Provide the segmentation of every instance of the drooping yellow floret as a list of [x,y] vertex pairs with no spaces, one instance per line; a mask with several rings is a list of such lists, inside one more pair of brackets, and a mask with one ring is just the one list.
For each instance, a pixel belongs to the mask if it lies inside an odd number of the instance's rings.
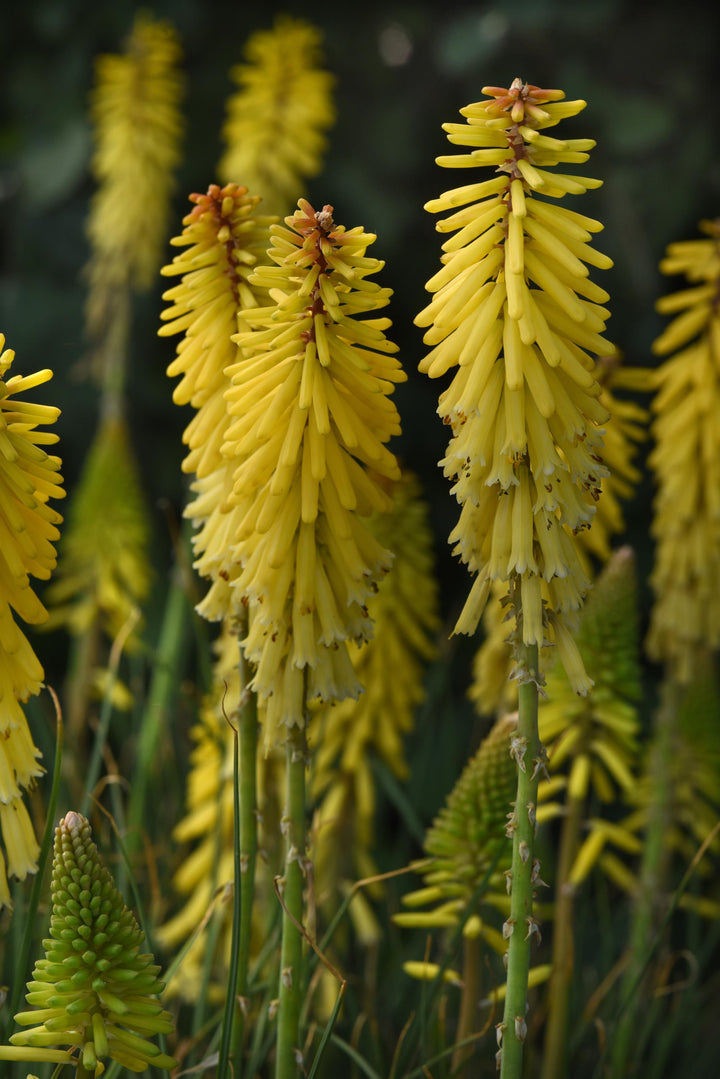
[[655,373],[656,394],[652,403],[654,448],[649,460],[658,484],[652,529],[657,546],[651,582],[655,595],[647,643],[650,657],[670,664],[671,676],[682,682],[692,681],[694,654],[704,646],[716,649],[720,643],[720,433],[720,221],[702,221],[700,228],[707,238],[670,245],[660,268],[666,274],[684,274],[691,287],[665,297],[657,303],[659,312],[676,316],[652,347],[659,356],[672,354]]
[[228,116],[223,129],[226,149],[219,166],[221,179],[241,183],[260,196],[267,211],[283,215],[289,212],[303,192],[306,179],[319,174],[326,142],[324,131],[334,123],[332,96],[333,77],[321,68],[321,33],[303,20],[279,17],[272,30],[253,33],[245,48],[245,62],[233,69],[232,74],[240,89],[228,100]]
[[347,652],[347,640],[367,640],[372,629],[365,605],[392,559],[361,519],[391,507],[382,481],[399,479],[398,465],[384,444],[399,431],[399,415],[388,395],[405,376],[393,354],[398,350],[383,334],[390,324],[387,318],[363,318],[387,305],[391,292],[366,279],[384,265],[364,253],[374,237],[357,228],[349,230],[335,224],[328,206],[318,213],[303,199],[285,227],[273,226],[272,266],[259,267],[250,282],[270,291],[274,304],[241,313],[248,330],[235,336],[243,358],[229,370],[233,385],[226,395],[232,420],[223,452],[237,462],[232,504],[241,524],[235,536],[234,558],[243,568],[233,586],[250,604],[250,628],[245,644],[247,657],[257,668],[253,684],[260,700],[267,702],[266,736],[271,745],[279,723],[303,725],[306,699],[341,699],[361,691]]
[[494,178],[447,192],[425,206],[431,212],[453,211],[436,226],[443,233],[456,233],[443,244],[443,267],[426,285],[435,297],[416,319],[417,325],[428,327],[424,340],[432,349],[419,368],[433,378],[457,368],[451,385],[441,395],[438,411],[453,433],[443,465],[462,508],[459,522],[449,539],[476,579],[455,631],[474,632],[495,581],[516,580],[522,603],[521,638],[526,645],[545,643],[548,626],[579,691],[588,687],[563,620],[578,610],[589,583],[578,556],[573,534],[590,527],[605,467],[602,460],[602,428],[609,415],[602,403],[592,355],[609,356],[615,349],[604,337],[607,293],[589,279],[589,267],[607,268],[612,261],[591,246],[592,235],[603,227],[597,222],[556,204],[554,200],[600,186],[600,181],[553,171],[561,163],[586,161],[592,139],[559,140],[540,133],[586,107],[583,101],[563,102],[562,91],[545,91],[516,79],[509,89],[485,88],[491,99],[461,109],[467,123],[445,125],[450,142],[471,148],[467,153],[437,159],[443,167],[495,166]]
[[259,262],[265,261],[270,225],[276,218],[257,215],[259,198],[236,183],[223,186],[211,185],[205,195],[190,195],[194,208],[184,219],[184,232],[170,242],[185,249],[160,271],[165,276],[183,275],[181,281],[162,295],[171,305],[162,312],[161,336],[184,334],[177,347],[177,358],[168,366],[168,376],[182,376],[172,395],[176,404],[189,404],[196,410],[182,437],[190,449],[183,463],[183,470],[196,476],[192,487],[195,497],[185,511],[199,530],[194,539],[198,571],[213,583],[199,610],[207,617],[217,621],[234,613],[228,582],[235,572],[230,549],[238,526],[227,502],[232,492],[235,462],[221,453],[229,422],[224,394],[231,384],[225,370],[241,355],[232,339],[242,308],[256,306],[264,293],[247,280]]
[[[634,402],[618,396],[616,391],[646,389],[651,385],[652,372],[647,369],[622,367],[616,354],[597,362],[596,375],[602,387],[599,402],[607,408],[610,418],[605,425],[604,459],[610,473],[601,482],[602,497],[598,500],[596,513],[589,528],[582,531],[577,536],[582,564],[590,576],[587,552],[604,562],[611,556],[611,538],[623,533],[625,525],[621,502],[631,497],[641,474],[633,463],[637,445],[645,436],[647,411]],[[476,654],[473,666],[473,680],[469,693],[481,714],[501,713],[517,707],[517,684],[508,679],[514,662],[509,638],[511,631],[507,584],[500,579],[493,583],[491,596],[483,614],[484,640]],[[547,599],[543,584],[542,598]]]
[[173,184],[173,170],[179,159],[179,143],[183,125],[179,106],[183,83],[178,67],[181,53],[177,36],[170,24],[142,14],[137,17],[123,54],[100,56],[96,66],[96,83],[91,103],[96,142],[93,171],[99,186],[91,207],[87,230],[93,251],[89,267],[88,327],[91,336],[102,331],[114,290],[121,286],[148,288],[155,277],[167,236],[169,200]]
[[5,347],[5,337],[0,333],[0,830],[5,850],[0,852],[0,907],[11,904],[5,871],[19,879],[36,870],[38,847],[22,795],[42,771],[20,702],[40,691],[44,672],[29,642],[16,623],[14,615],[31,624],[43,623],[48,614],[31,587],[30,577],[47,581],[56,563],[55,546],[61,516],[48,504],[50,499],[64,497],[59,457],[50,455],[43,447],[56,443],[58,436],[42,428],[55,422],[60,410],[52,406],[32,403],[17,397],[52,378],[52,371],[43,370],[27,376],[8,375],[15,353]]

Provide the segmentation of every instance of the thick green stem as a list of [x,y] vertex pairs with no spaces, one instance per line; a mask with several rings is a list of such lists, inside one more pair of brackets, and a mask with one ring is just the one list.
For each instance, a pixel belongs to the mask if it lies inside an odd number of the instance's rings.
[[677,704],[675,686],[666,683],[663,699],[657,714],[649,770],[652,780],[653,799],[650,807],[644,842],[637,897],[634,906],[628,961],[622,985],[621,1016],[613,1039],[611,1076],[616,1079],[626,1076],[629,1055],[636,1037],[635,1030],[638,1014],[638,1006],[642,998],[640,989],[651,946],[653,929],[657,923],[658,900],[662,893],[662,884],[667,863],[667,848],[666,839],[672,812],[672,786],[671,777]]
[[238,1065],[244,1037],[244,1023],[249,981],[249,966],[252,920],[255,891],[255,871],[258,845],[257,796],[257,763],[258,741],[257,697],[248,687],[251,676],[241,643],[240,645],[239,671],[241,691],[240,708],[238,720],[239,784],[240,819],[239,824],[240,866],[240,920],[238,944],[238,967],[235,994],[239,1002],[233,1030],[233,1054]]
[[287,739],[286,811],[282,823],[286,841],[286,853],[283,895],[284,908],[283,913],[277,1042],[276,1079],[296,1079],[300,1073],[299,1060],[299,1017],[304,995],[303,982],[303,946],[302,936],[297,926],[302,924],[305,847],[305,760],[306,742],[304,729],[292,728]]
[[537,925],[533,918],[533,857],[540,749],[538,730],[538,645],[518,645],[518,664],[524,678],[518,689],[519,705],[518,727],[513,751],[518,763],[518,777],[517,794],[510,826],[513,837],[511,876],[511,908],[504,930],[509,936],[506,994],[502,1034],[501,1079],[520,1079],[526,1026],[527,991],[531,944]]
[[[463,985],[460,1012],[455,1042],[461,1043],[478,1030],[478,1009],[480,997],[482,941],[480,937],[466,937],[463,942]],[[470,1044],[461,1048],[456,1049],[452,1056],[451,1071],[454,1076],[469,1076],[473,1073],[468,1065],[476,1050],[478,1044]]]
[[560,849],[558,861],[553,935],[552,972],[548,995],[549,1007],[545,1039],[541,1079],[562,1079],[566,1072],[567,1060],[567,1029],[570,985],[572,978],[574,962],[574,909],[575,893],[568,881],[578,849],[584,810],[584,800],[570,797],[567,802],[560,840]]

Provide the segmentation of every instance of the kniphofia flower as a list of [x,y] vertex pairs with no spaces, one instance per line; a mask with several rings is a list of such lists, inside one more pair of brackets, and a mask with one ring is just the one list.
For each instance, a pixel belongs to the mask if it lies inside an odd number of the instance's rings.
[[183,83],[179,68],[181,52],[177,36],[170,24],[140,13],[136,19],[123,54],[99,56],[96,65],[96,82],[91,104],[96,143],[92,169],[99,186],[92,203],[88,226],[92,254],[88,270],[90,286],[87,313],[89,335],[101,335],[118,287],[150,288],[160,263],[168,229],[169,200],[174,182],[172,172],[179,159],[179,144],[183,125],[179,107]]
[[30,1008],[15,1015],[16,1024],[29,1028],[10,1036],[13,1049],[0,1047],[0,1059],[81,1063],[84,1073],[99,1076],[105,1071],[105,1062],[114,1061],[133,1072],[142,1072],[149,1066],[170,1070],[177,1063],[148,1038],[173,1031],[173,1020],[156,998],[164,990],[152,955],[140,952],[144,937],[131,911],[125,906],[108,870],[102,863],[87,820],[71,810],[56,827],[51,887],[52,909],[49,939],[44,941],[45,956],[36,962],[25,999]]
[[658,484],[652,530],[657,545],[651,582],[655,595],[647,644],[652,659],[668,662],[671,676],[682,682],[692,681],[694,655],[705,647],[716,649],[720,643],[720,426],[720,220],[702,222],[700,227],[706,238],[671,244],[661,265],[662,273],[684,275],[690,287],[662,298],[657,305],[659,312],[676,316],[654,344],[653,351],[660,356],[670,356],[655,373],[656,394],[652,403],[654,448],[649,459]]
[[228,583],[237,572],[230,552],[237,524],[227,502],[232,492],[235,462],[221,453],[229,422],[224,395],[230,384],[226,371],[241,355],[231,336],[237,331],[241,308],[257,306],[264,294],[247,280],[258,263],[266,260],[270,224],[275,218],[257,214],[259,198],[240,185],[231,183],[222,187],[212,184],[206,193],[189,196],[195,207],[184,219],[184,231],[170,242],[185,249],[160,271],[165,276],[182,276],[181,281],[162,295],[171,305],[162,312],[161,337],[182,333],[175,360],[168,366],[168,376],[182,376],[172,395],[176,405],[189,404],[196,410],[182,437],[189,449],[182,468],[195,477],[192,487],[195,497],[185,510],[199,531],[193,539],[199,573],[213,583],[199,610],[207,617],[218,621],[239,611],[233,605]]
[[321,33],[303,20],[280,16],[271,30],[257,31],[249,39],[244,49],[245,62],[231,70],[239,89],[228,100],[228,115],[223,131],[226,148],[219,166],[221,180],[240,182],[260,196],[267,211],[283,215],[290,211],[304,190],[305,181],[320,172],[326,143],[325,131],[334,121],[334,107],[332,99],[333,77],[321,67]]
[[303,198],[285,226],[272,226],[271,266],[260,266],[250,279],[252,284],[270,290],[274,304],[241,312],[248,330],[235,336],[243,357],[231,368],[232,387],[226,395],[232,420],[223,452],[237,462],[232,502],[242,523],[235,536],[234,555],[242,569],[233,587],[250,603],[250,628],[244,645],[248,660],[257,666],[252,686],[266,709],[266,744],[273,744],[281,724],[303,726],[307,700],[355,697],[361,688],[348,655],[347,641],[369,639],[372,625],[365,605],[391,563],[391,555],[373,536],[363,518],[392,507],[384,482],[400,479],[396,459],[384,444],[399,431],[399,415],[388,395],[404,375],[394,355],[398,348],[384,337],[390,320],[371,316],[386,305],[392,292],[367,279],[384,265],[364,252],[375,238],[358,227],[349,230],[335,224],[329,205],[318,212]]
[[5,337],[0,333],[0,829],[5,850],[0,852],[0,907],[11,904],[5,872],[21,880],[36,869],[38,847],[28,813],[21,798],[43,771],[20,702],[39,692],[43,681],[43,669],[26,637],[15,621],[15,615],[31,625],[43,622],[48,614],[31,587],[30,578],[47,580],[56,563],[55,547],[61,517],[49,504],[49,500],[64,497],[59,457],[48,454],[44,447],[55,443],[58,436],[42,428],[55,422],[60,410],[52,406],[32,403],[17,397],[52,378],[52,371],[42,370],[28,376],[8,375],[14,358],[13,350],[5,349]]
[[432,349],[419,368],[435,378],[457,367],[451,386],[442,392],[438,411],[453,432],[443,464],[462,509],[459,522],[449,538],[476,578],[455,631],[474,632],[495,581],[513,581],[523,608],[519,636],[525,645],[543,644],[551,635],[578,691],[588,687],[566,622],[579,608],[589,583],[578,556],[573,535],[591,524],[603,475],[601,425],[609,416],[600,402],[592,355],[607,356],[615,350],[604,338],[607,293],[589,279],[588,266],[606,268],[611,260],[591,247],[592,234],[603,228],[598,222],[558,205],[559,198],[600,186],[600,181],[556,171],[558,164],[585,161],[593,140],[552,138],[542,132],[585,108],[585,101],[563,101],[563,91],[541,89],[516,79],[509,88],[486,87],[490,99],[461,109],[467,123],[445,125],[450,142],[471,148],[467,153],[437,159],[443,168],[495,167],[495,177],[449,191],[426,205],[431,212],[454,211],[436,227],[456,234],[444,243],[443,267],[426,285],[435,298],[416,319]]

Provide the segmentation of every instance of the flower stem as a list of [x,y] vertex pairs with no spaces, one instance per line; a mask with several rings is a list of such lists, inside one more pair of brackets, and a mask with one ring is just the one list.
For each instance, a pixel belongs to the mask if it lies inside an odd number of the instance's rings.
[[287,776],[286,781],[286,810],[283,822],[286,838],[286,854],[283,896],[284,908],[283,912],[277,1043],[276,1079],[295,1079],[300,1071],[297,1055],[299,1051],[299,1018],[303,997],[302,959],[302,936],[297,926],[302,923],[305,843],[305,771],[306,741],[304,729],[293,727],[289,732],[286,747]]
[[[475,1033],[478,1027],[478,1007],[480,996],[482,938],[478,936],[471,937],[465,936],[463,940],[463,984],[459,1017],[456,1035],[456,1042],[461,1043]],[[469,1063],[477,1048],[477,1043],[471,1043],[461,1048],[457,1048],[453,1054],[450,1073],[458,1077],[472,1074]]]
[[548,994],[549,1008],[546,1028],[541,1079],[562,1079],[566,1072],[567,1060],[567,1029],[570,985],[572,978],[574,962],[574,911],[575,891],[568,881],[578,849],[584,809],[584,799],[570,797],[566,805],[561,834],[558,864],[553,933],[552,970]]
[[[255,869],[258,845],[257,822],[257,759],[258,741],[257,718],[257,697],[248,687],[251,676],[242,646],[240,645],[239,669],[241,692],[238,723],[239,753],[240,817],[239,826],[240,864],[240,921],[238,945],[238,968],[235,993],[241,1005],[236,1011],[233,1032],[233,1054],[237,1062],[243,1048],[245,1006],[248,990],[249,963],[253,907],[255,888]],[[239,639],[246,635],[241,629]]]
[[514,813],[511,825],[513,840],[510,915],[505,925],[509,935],[506,996],[503,1023],[501,1079],[521,1079],[531,941],[535,924],[532,919],[533,899],[533,853],[535,834],[535,808],[537,803],[538,771],[536,764],[540,757],[540,746],[538,730],[538,646],[519,644],[518,649],[518,666],[527,679],[519,685],[517,741],[518,781]]
[[656,716],[654,738],[649,769],[652,780],[653,797],[646,829],[637,896],[633,911],[633,922],[630,935],[629,957],[622,985],[621,1016],[613,1041],[611,1076],[620,1078],[626,1074],[629,1055],[636,1040],[636,1029],[638,1006],[642,999],[640,988],[648,961],[653,929],[659,920],[657,914],[667,862],[667,837],[673,805],[671,775],[677,707],[677,689],[671,681],[665,684],[662,700]]

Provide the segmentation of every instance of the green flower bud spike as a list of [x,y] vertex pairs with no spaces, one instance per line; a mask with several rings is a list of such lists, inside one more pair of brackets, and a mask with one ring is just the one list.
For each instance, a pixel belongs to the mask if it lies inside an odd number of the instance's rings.
[[124,904],[110,874],[101,861],[87,819],[70,810],[56,828],[51,888],[52,910],[49,939],[44,940],[45,958],[37,960],[25,999],[33,1010],[17,1013],[15,1023],[30,1027],[9,1038],[13,1048],[0,1046],[0,1059],[67,1062],[76,1064],[76,1079],[103,1075],[106,1061],[115,1061],[131,1072],[142,1072],[149,1066],[170,1070],[178,1063],[147,1039],[153,1035],[172,1032],[174,1020],[155,997],[164,988],[152,955],[140,953],[143,935],[133,914]]

